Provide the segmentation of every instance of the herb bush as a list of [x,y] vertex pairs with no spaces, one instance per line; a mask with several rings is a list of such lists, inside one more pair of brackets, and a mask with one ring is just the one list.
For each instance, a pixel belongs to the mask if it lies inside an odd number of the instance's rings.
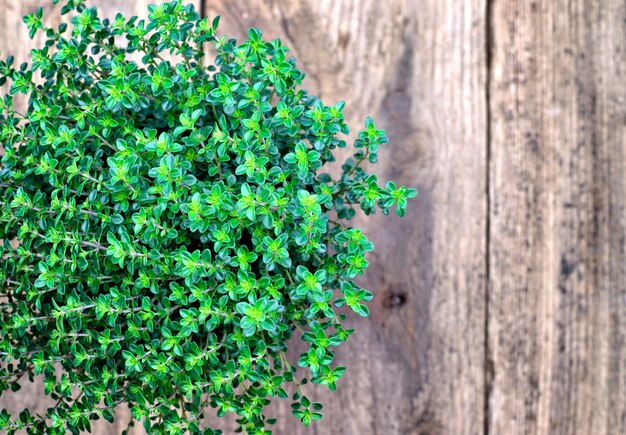
[[[219,416],[235,412],[242,432],[262,434],[272,422],[263,412],[271,397],[292,398],[293,414],[306,425],[322,417],[321,406],[305,396],[301,385],[310,382],[334,389],[345,368],[333,365],[334,351],[352,333],[334,307],[347,306],[363,317],[372,294],[352,281],[367,268],[366,253],[374,248],[360,229],[347,226],[359,206],[368,216],[377,209],[402,215],[415,191],[389,182],[383,187],[361,165],[376,162],[378,148],[387,142],[386,135],[368,118],[338,179],[318,171],[333,159],[333,150],[347,146],[341,136],[349,133],[342,114],[343,102],[331,107],[298,87],[304,76],[279,40],[264,42],[258,29],[251,29],[244,44],[216,34],[219,19],[208,20],[179,1],[149,7],[149,20],[122,17],[102,20],[80,0],[66,0],[62,13],[72,13],[71,26],[44,28],[41,9],[23,18],[32,36],[45,32],[45,46],[32,51],[32,64],[15,67],[11,58],[0,62],[0,85],[8,83],[11,91],[0,100],[0,144],[5,148],[0,167],[1,310],[0,353],[0,391],[19,390],[19,379],[43,375],[46,393],[56,402],[44,415],[0,413],[1,431],[57,434],[90,430],[90,420],[102,418],[112,421],[115,408],[124,402],[149,433],[219,433],[212,429],[200,429],[207,409],[214,408]],[[308,344],[308,350],[294,363],[287,358],[288,340],[295,334]],[[27,95],[28,109],[22,114],[13,102],[15,94]],[[203,65],[205,45],[213,46],[215,65]],[[181,60],[175,64],[163,59],[166,52]]]

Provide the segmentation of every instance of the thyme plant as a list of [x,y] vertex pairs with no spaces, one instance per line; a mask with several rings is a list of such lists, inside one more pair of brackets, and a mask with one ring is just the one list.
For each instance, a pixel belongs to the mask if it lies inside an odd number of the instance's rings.
[[[100,19],[95,8],[87,8],[81,0],[64,0],[63,14],[71,13],[71,23],[47,29],[42,22],[42,9],[24,18],[31,36],[45,34],[45,46],[32,51],[32,63],[15,66],[12,57],[0,62],[0,84],[10,88],[0,101],[0,143],[5,150],[0,165],[0,315],[0,392],[20,389],[19,380],[41,376],[54,405],[41,415],[25,409],[16,417],[0,411],[0,431],[59,434],[89,430],[92,419],[113,420],[115,408],[124,402],[149,433],[218,433],[203,420],[211,408],[220,416],[234,412],[241,431],[264,435],[273,421],[263,412],[273,396],[292,399],[293,414],[306,425],[322,417],[321,404],[310,401],[301,385],[309,382],[333,389],[346,368],[334,365],[335,349],[352,334],[335,308],[345,305],[365,317],[372,294],[352,281],[367,268],[366,253],[374,248],[360,229],[347,226],[359,206],[367,216],[378,209],[387,214],[393,208],[401,217],[415,191],[388,181],[384,187],[362,167],[364,162],[376,163],[378,149],[388,141],[385,133],[368,118],[338,179],[320,172],[337,148],[346,147],[343,103],[329,106],[299,87],[304,76],[280,40],[264,41],[260,30],[251,28],[243,44],[216,34],[219,19],[202,18],[191,6],[178,1],[149,6],[149,19],[128,18]],[[287,357],[288,342],[295,334],[309,347],[296,362]],[[20,112],[15,95],[26,95],[27,108]],[[214,65],[206,65],[205,46],[213,49]]]

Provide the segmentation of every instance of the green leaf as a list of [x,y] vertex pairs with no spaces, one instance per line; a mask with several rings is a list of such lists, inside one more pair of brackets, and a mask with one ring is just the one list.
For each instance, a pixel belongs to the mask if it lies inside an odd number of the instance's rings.
[[[281,40],[265,41],[261,29],[250,29],[243,43],[216,32],[220,17],[203,18],[194,7],[177,0],[149,5],[144,18],[115,15],[105,19],[83,0],[63,0],[61,23],[50,28],[42,6],[24,18],[27,33],[37,41],[29,62],[16,67],[13,56],[0,62],[0,143],[4,151],[0,173],[0,282],[0,299],[5,303],[0,351],[6,360],[0,371],[5,391],[20,388],[16,380],[42,375],[45,391],[57,404],[42,414],[26,411],[14,417],[0,411],[0,432],[87,433],[96,418],[111,420],[124,401],[148,433],[197,433],[208,424],[206,410],[215,408],[219,416],[234,415],[240,432],[265,433],[272,422],[265,408],[273,395],[284,399],[295,389],[293,412],[306,426],[322,418],[321,406],[305,396],[308,381],[335,389],[345,367],[332,368],[335,347],[345,343],[354,330],[345,328],[346,314],[335,314],[336,307],[347,306],[358,316],[367,316],[373,294],[353,283],[368,267],[367,253],[375,248],[361,229],[347,225],[360,208],[364,219],[378,211],[406,215],[417,190],[388,181],[383,186],[372,170],[388,135],[368,117],[351,151],[344,150],[349,132],[342,102],[329,106],[302,86],[304,75]],[[290,361],[289,338],[298,333],[308,346],[297,361]],[[349,159],[330,174],[321,170],[347,151]]]

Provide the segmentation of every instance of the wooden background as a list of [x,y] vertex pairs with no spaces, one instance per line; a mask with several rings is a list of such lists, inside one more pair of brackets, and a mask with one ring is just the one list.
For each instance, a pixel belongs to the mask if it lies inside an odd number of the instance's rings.
[[[275,434],[570,434],[626,434],[626,1],[617,0],[195,0],[208,16],[222,15],[222,33],[241,38],[249,26],[262,27],[269,38],[282,37],[309,76],[305,84],[331,104],[345,99],[351,124],[357,126],[370,114],[388,131],[391,143],[382,153],[377,173],[420,189],[404,220],[379,216],[362,223],[376,246],[364,284],[375,293],[370,320],[352,319],[357,332],[339,352],[339,360],[349,368],[336,393],[318,388],[314,396],[326,404],[326,418],[305,432],[290,414],[287,402],[273,404],[272,413],[280,417]],[[0,52],[26,59],[31,45],[20,17],[49,0],[0,0]],[[40,386],[0,399],[0,407],[46,409]],[[108,17],[116,12],[145,15],[147,0],[94,0]],[[123,410],[116,425],[98,424],[96,434],[117,434],[125,427]],[[229,421],[219,422],[229,434]]]

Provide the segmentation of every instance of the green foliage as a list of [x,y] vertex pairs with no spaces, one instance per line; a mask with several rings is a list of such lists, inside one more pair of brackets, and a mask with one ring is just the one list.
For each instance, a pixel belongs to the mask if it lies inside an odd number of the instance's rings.
[[[298,87],[304,77],[280,41],[263,41],[260,29],[250,29],[249,40],[241,44],[216,34],[218,19],[210,21],[179,1],[150,6],[148,20],[118,16],[113,20],[101,19],[80,0],[65,1],[63,13],[72,13],[71,26],[44,27],[41,9],[24,19],[31,35],[45,33],[45,46],[32,52],[32,64],[15,67],[12,58],[0,62],[0,84],[8,83],[11,91],[0,100],[0,141],[5,151],[0,167],[0,279],[1,283],[0,391],[17,390],[19,379],[43,375],[46,392],[56,403],[44,415],[0,413],[0,431],[58,434],[88,430],[93,419],[112,420],[115,407],[124,402],[150,433],[218,433],[200,426],[207,410],[213,407],[219,416],[235,412],[242,432],[268,434],[265,407],[273,396],[293,399],[293,414],[306,425],[321,418],[321,404],[311,402],[301,389],[308,381],[334,390],[345,369],[334,365],[335,350],[352,334],[334,308],[344,306],[365,317],[372,294],[352,282],[368,265],[364,255],[374,248],[360,229],[346,226],[359,206],[367,216],[377,209],[402,215],[415,191],[389,182],[383,187],[363,169],[363,162],[377,162],[377,153],[388,137],[368,118],[354,145],[356,154],[347,160],[338,179],[318,171],[333,159],[333,150],[346,146],[342,103],[330,107]],[[293,365],[286,355],[288,339],[298,335],[309,347]],[[13,101],[17,93],[28,96],[27,113],[20,113]],[[204,45],[214,48],[215,65],[204,66]],[[172,53],[179,63],[163,60]]]

